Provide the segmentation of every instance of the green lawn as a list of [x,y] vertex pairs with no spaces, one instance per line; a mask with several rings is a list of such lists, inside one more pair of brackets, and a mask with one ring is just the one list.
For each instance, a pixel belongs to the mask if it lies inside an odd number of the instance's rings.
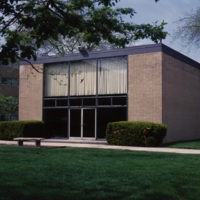
[[6,146],[0,146],[0,199],[25,200],[35,200],[39,199],[46,200],[84,200],[88,199],[107,200],[128,200],[126,199],[135,200],[195,200],[200,198],[200,155],[186,155],[163,153],[152,153],[117,150],[86,149],[72,148],[39,148]]
[[196,140],[194,141],[187,141],[174,143],[170,144],[164,145],[164,147],[176,148],[180,148],[193,149],[200,149],[200,140]]

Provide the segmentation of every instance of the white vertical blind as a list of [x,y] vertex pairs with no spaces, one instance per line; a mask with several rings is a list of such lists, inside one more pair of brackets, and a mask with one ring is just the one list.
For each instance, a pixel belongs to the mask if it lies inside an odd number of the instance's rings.
[[122,94],[127,93],[127,59],[124,57],[117,57],[115,58],[108,58],[99,60],[98,75],[98,93],[103,95],[104,94]]
[[[96,95],[96,60],[87,60],[81,61],[70,62],[70,75],[68,75],[68,63],[61,63],[51,64],[45,67],[45,96],[68,96],[69,93],[68,88],[68,82],[70,77],[70,96],[95,95]],[[104,58],[98,60],[98,94],[102,95],[117,94],[123,94],[127,93],[127,57],[114,57],[112,58]]]
[[46,67],[45,68],[45,96],[67,96],[68,94],[68,64],[64,63],[66,64],[51,64]]
[[96,95],[96,60],[89,60],[85,61],[71,62],[70,67],[70,96],[89,95]]

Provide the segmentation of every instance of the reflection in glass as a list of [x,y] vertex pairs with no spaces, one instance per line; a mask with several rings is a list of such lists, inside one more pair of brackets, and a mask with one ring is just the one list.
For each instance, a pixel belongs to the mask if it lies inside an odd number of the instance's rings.
[[83,61],[71,62],[70,65],[70,96],[90,95],[95,95],[96,93],[96,60],[86,60],[88,61]]
[[99,60],[98,65],[99,63],[98,70],[98,94],[123,94],[127,93],[127,61],[126,57],[116,57],[114,58],[106,58]]
[[45,67],[45,96],[67,96],[68,94],[68,64],[64,63],[60,64],[51,64]]
[[[88,60],[76,61],[70,62],[70,70],[68,70],[68,63],[58,63],[50,64],[45,67],[45,96],[68,96],[69,93],[68,88],[70,88],[70,96],[77,96],[96,95],[96,90],[97,86],[96,83],[98,82],[98,95],[121,94],[127,94],[127,57],[112,57],[110,58],[104,58],[98,60],[98,81],[95,79],[97,78],[96,67],[97,63],[96,60]],[[70,75],[68,75],[68,71],[70,71]]]

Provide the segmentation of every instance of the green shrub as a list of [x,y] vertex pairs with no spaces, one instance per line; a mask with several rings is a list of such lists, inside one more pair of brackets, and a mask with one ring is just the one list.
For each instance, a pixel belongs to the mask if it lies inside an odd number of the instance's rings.
[[44,123],[41,121],[36,121],[33,120],[29,121],[10,121],[0,122],[0,139],[3,140],[11,140],[16,137],[45,137],[45,130]]
[[158,146],[162,143],[163,139],[165,136],[167,131],[167,127],[165,125],[157,123],[147,122],[134,122],[122,121],[120,122],[116,122],[108,123],[106,133],[106,137],[108,144],[114,145],[131,146],[144,146],[148,147],[153,146]]

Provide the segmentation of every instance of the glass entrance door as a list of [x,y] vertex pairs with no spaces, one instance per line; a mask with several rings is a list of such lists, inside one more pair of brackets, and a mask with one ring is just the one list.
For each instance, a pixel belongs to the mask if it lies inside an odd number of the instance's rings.
[[80,139],[89,138],[95,138],[95,117],[95,109],[71,109],[70,114],[70,138],[82,138]]

